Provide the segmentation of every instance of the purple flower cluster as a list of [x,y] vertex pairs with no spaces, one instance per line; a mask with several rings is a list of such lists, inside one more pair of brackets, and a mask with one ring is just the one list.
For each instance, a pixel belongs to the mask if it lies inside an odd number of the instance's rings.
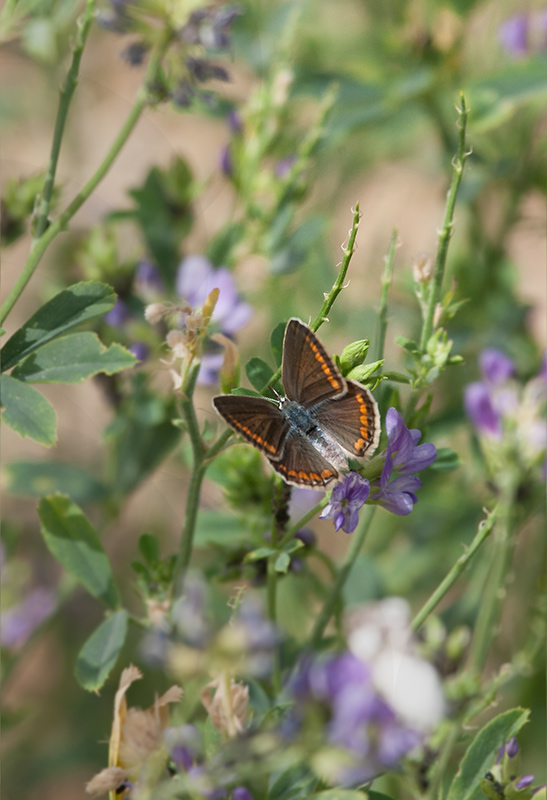
[[520,750],[517,739],[513,737],[500,748],[495,765],[489,773],[490,779],[496,781],[501,790],[503,796],[509,797],[519,797],[523,800],[527,800],[541,790],[545,790],[546,786],[532,787],[535,778],[534,774],[518,775],[518,758]]
[[[218,800],[227,796],[228,790],[226,786],[222,785],[209,774],[204,762],[204,749],[202,737],[198,729],[192,723],[166,729],[164,733],[164,739],[172,761],[178,772],[186,775],[198,794],[210,800]],[[232,791],[232,800],[253,800],[253,796],[246,787],[236,786]]]
[[547,446],[547,423],[545,416],[547,401],[547,361],[545,357],[539,374],[522,386],[515,377],[515,364],[506,356],[496,349],[485,349],[479,358],[482,380],[466,387],[464,397],[465,410],[479,435],[492,448],[504,448],[511,453],[511,457],[528,469],[533,469],[540,463],[545,461]]
[[388,445],[385,455],[385,460],[380,479],[372,483],[371,501],[378,503],[391,512],[398,515],[408,515],[417,501],[416,492],[422,485],[421,481],[414,473],[423,470],[435,461],[437,454],[435,446],[431,443],[418,444],[422,433],[417,429],[408,429],[401,414],[393,407],[387,410],[385,423],[388,440]]
[[535,52],[547,52],[547,7],[535,13],[520,13],[509,17],[498,27],[498,38],[501,45],[507,55],[514,59],[522,58]]
[[320,515],[320,519],[333,518],[336,531],[343,530],[347,533],[352,533],[357,526],[359,519],[359,510],[369,497],[370,489],[370,484],[368,480],[363,478],[356,472],[350,472],[341,482],[336,485],[332,491],[330,501]]
[[[178,269],[176,284],[177,292],[193,307],[201,307],[213,289],[219,288],[219,297],[212,316],[212,323],[226,336],[231,337],[248,322],[252,315],[252,307],[242,300],[238,292],[231,272],[223,267],[215,269],[207,258],[201,255],[188,255],[181,263]],[[217,382],[224,358],[223,352],[204,352],[198,377],[198,382],[204,385],[211,385]]]
[[289,692],[295,703],[285,731],[291,736],[298,732],[306,733],[306,719],[317,719],[317,712],[322,711],[326,716],[325,736],[327,744],[340,748],[344,755],[328,779],[346,786],[357,786],[390,769],[394,768],[405,755],[419,743],[421,736],[400,721],[394,711],[375,689],[368,666],[348,651],[322,659],[310,659],[303,663],[289,687]]
[[28,640],[39,625],[53,613],[57,604],[55,594],[52,590],[45,588],[36,588],[27,595],[19,604],[2,611],[1,615],[0,636],[0,645],[9,650],[14,650],[23,646]]

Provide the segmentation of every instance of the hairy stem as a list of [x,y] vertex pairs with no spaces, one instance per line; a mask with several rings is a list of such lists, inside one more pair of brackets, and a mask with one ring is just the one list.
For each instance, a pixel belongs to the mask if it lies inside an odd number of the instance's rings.
[[394,229],[391,240],[387,256],[385,258],[384,272],[382,278],[380,305],[378,320],[378,330],[376,340],[374,362],[383,358],[388,321],[388,294],[392,279],[394,259],[397,246],[397,229]]
[[490,536],[495,524],[497,512],[497,507],[480,523],[478,531],[469,547],[457,561],[448,574],[426,602],[422,608],[415,617],[411,626],[414,631],[420,627],[453,585],[461,574],[466,568],[475,554],[486,539]]
[[47,225],[48,217],[53,191],[58,160],[66,121],[71,101],[78,82],[80,64],[83,52],[93,19],[95,8],[95,0],[87,0],[84,13],[77,21],[78,31],[73,50],[72,62],[61,90],[50,155],[33,236],[32,248],[43,234]]
[[459,145],[457,154],[453,161],[452,181],[448,193],[443,225],[439,233],[438,247],[433,275],[430,284],[427,304],[423,322],[420,344],[420,350],[424,353],[433,330],[433,324],[436,306],[440,300],[449,244],[453,231],[453,222],[455,205],[459,187],[463,173],[464,166],[469,153],[466,149],[466,127],[468,110],[462,93],[461,98],[461,107],[458,111],[459,115]]

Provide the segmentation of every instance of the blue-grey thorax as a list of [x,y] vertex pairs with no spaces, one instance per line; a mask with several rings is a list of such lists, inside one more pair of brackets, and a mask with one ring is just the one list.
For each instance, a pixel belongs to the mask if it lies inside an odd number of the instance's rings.
[[301,435],[305,437],[313,446],[327,461],[338,469],[344,470],[348,468],[347,455],[331,432],[320,427],[315,418],[312,411],[308,410],[297,402],[286,399],[280,403],[280,408],[291,427],[288,437]]

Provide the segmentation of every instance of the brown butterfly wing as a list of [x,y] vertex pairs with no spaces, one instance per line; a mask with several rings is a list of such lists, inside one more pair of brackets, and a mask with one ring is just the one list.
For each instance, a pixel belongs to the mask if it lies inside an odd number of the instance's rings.
[[325,433],[333,437],[345,451],[357,458],[363,457],[368,451],[370,456],[377,447],[380,434],[380,421],[378,407],[369,390],[355,381],[346,380],[347,391],[344,396],[325,402],[313,409],[313,417]]
[[283,446],[289,430],[289,424],[276,404],[263,398],[240,395],[223,395],[213,398],[213,405],[218,412],[233,429],[261,451],[270,459],[276,460],[281,457]]
[[296,431],[291,431],[285,442],[283,453],[280,459],[276,461],[271,461],[272,466],[283,478],[287,483],[319,489],[325,488],[330,482],[338,477],[338,472],[335,467],[326,460],[310,442],[306,436]]
[[283,386],[287,397],[309,408],[325,400],[344,394],[346,390],[346,382],[325,350],[317,337],[309,327],[296,318],[291,318],[288,323],[285,332],[283,348],[282,377]]

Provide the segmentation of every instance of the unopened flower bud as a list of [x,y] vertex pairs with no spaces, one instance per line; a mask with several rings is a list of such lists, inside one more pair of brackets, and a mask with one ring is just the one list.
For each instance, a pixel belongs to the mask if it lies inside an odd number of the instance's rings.
[[416,283],[424,283],[429,282],[433,274],[433,262],[431,258],[428,254],[421,253],[416,257],[412,266],[413,276]]
[[359,366],[353,368],[346,376],[348,378],[362,383],[369,379],[384,363],[384,359],[379,360],[368,364],[362,364]]
[[370,343],[369,339],[363,339],[351,343],[344,348],[340,356],[340,364],[343,374],[346,375],[354,368],[363,364],[366,358]]
[[209,294],[203,306],[202,313],[204,322],[207,326],[212,316],[219,296],[219,288],[214,288]]
[[[249,688],[243,684],[222,676],[206,685],[201,693],[201,700],[209,715],[214,726],[221,732],[226,732],[231,739],[242,731],[247,715],[249,696]],[[211,698],[210,689],[215,689],[214,694]]]
[[152,303],[146,306],[144,313],[145,319],[151,324],[155,324],[159,323],[164,316],[171,309],[166,304],[155,302],[157,303]]
[[188,353],[187,341],[187,337],[185,332],[181,330],[172,330],[167,333],[166,340],[168,347],[172,350],[174,359],[184,359]]
[[232,340],[220,333],[212,335],[211,339],[224,346],[224,358],[220,373],[220,383],[223,394],[229,394],[239,385],[240,379],[240,364],[239,351],[236,345]]

